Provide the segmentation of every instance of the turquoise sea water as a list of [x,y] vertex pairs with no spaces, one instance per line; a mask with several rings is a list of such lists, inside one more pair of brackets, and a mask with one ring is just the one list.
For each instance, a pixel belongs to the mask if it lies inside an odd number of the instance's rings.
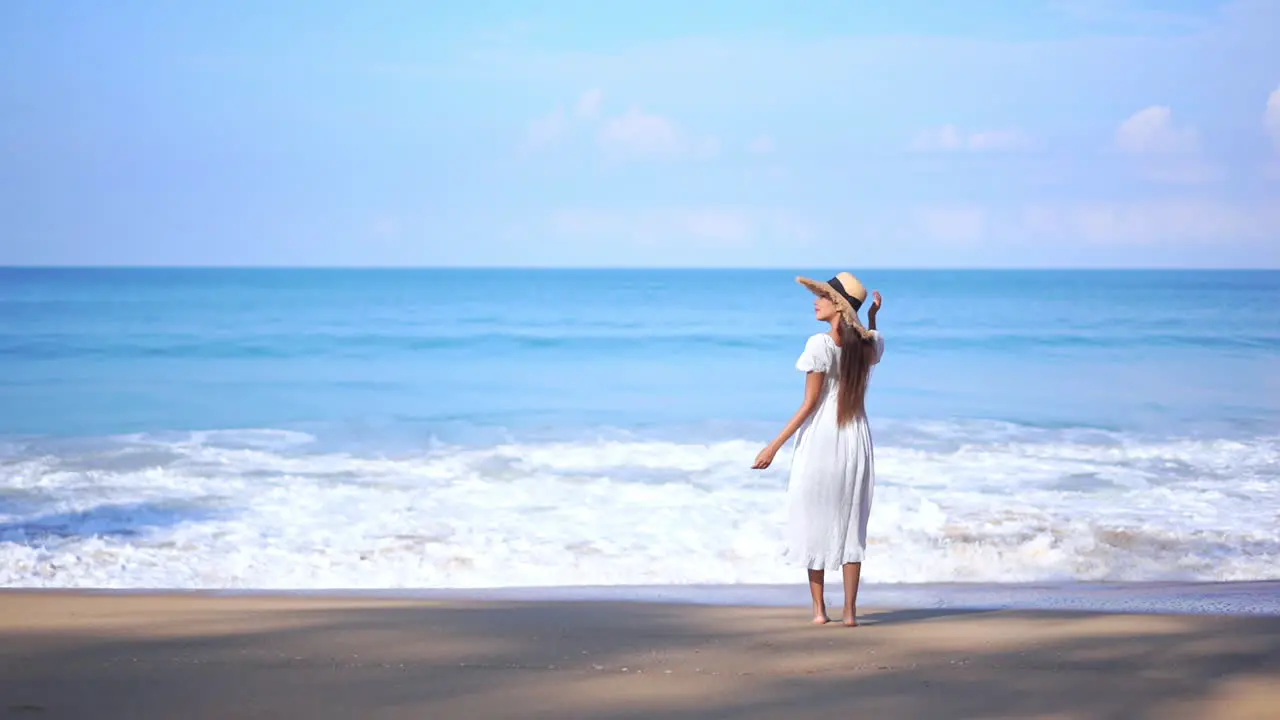
[[[791,581],[796,573],[778,560],[786,456],[763,474],[747,469],[757,450],[785,422],[801,398],[804,377],[791,366],[809,334],[820,331],[797,273],[825,279],[835,270],[699,271],[0,269],[0,585],[148,587],[406,587]],[[886,298],[880,321],[888,346],[869,395],[879,473],[866,578],[874,582],[1198,579],[1254,579],[1275,576],[1280,541],[1280,272],[1023,272],[865,271],[860,276]]]

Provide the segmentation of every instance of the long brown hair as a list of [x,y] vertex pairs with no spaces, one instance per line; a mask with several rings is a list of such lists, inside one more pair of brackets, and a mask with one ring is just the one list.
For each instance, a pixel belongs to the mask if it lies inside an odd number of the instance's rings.
[[839,330],[841,350],[838,367],[837,408],[837,421],[840,426],[846,425],[865,412],[865,398],[874,350],[874,340],[871,334],[852,324],[841,322]]

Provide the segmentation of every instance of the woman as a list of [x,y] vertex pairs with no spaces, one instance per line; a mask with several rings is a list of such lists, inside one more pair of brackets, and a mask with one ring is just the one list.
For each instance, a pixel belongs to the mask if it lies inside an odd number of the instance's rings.
[[856,627],[856,599],[866,541],[866,529],[875,482],[873,444],[864,404],[871,368],[881,360],[885,343],[876,329],[876,316],[883,300],[877,290],[868,313],[868,327],[864,327],[856,314],[868,295],[860,280],[844,271],[825,283],[801,277],[796,280],[817,296],[814,306],[816,319],[829,324],[830,330],[810,336],[795,366],[807,374],[804,401],[777,438],[758,454],[754,469],[768,468],[778,450],[796,435],[788,491],[789,514],[786,553],[787,559],[808,569],[815,624],[828,623],[824,594],[825,571],[842,567],[845,593],[843,625]]

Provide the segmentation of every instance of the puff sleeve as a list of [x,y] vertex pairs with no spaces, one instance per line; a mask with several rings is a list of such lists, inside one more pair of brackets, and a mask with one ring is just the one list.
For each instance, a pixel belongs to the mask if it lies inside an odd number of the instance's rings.
[[815,334],[808,339],[802,352],[795,364],[796,369],[805,372],[826,372],[830,369],[832,357],[831,346],[832,340],[825,334]]
[[874,342],[874,350],[872,364],[874,365],[879,363],[884,353],[885,347],[885,342],[883,337],[876,329],[869,332],[871,332]]

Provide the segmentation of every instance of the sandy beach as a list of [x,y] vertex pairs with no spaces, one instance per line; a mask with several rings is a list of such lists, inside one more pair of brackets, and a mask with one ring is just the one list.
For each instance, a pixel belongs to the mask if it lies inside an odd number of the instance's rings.
[[0,717],[27,718],[568,718],[831,718],[1275,718],[1280,707],[1280,618],[941,610],[866,610],[858,629],[806,626],[803,609],[610,602],[482,602],[309,597],[113,594],[11,591],[0,594]]

